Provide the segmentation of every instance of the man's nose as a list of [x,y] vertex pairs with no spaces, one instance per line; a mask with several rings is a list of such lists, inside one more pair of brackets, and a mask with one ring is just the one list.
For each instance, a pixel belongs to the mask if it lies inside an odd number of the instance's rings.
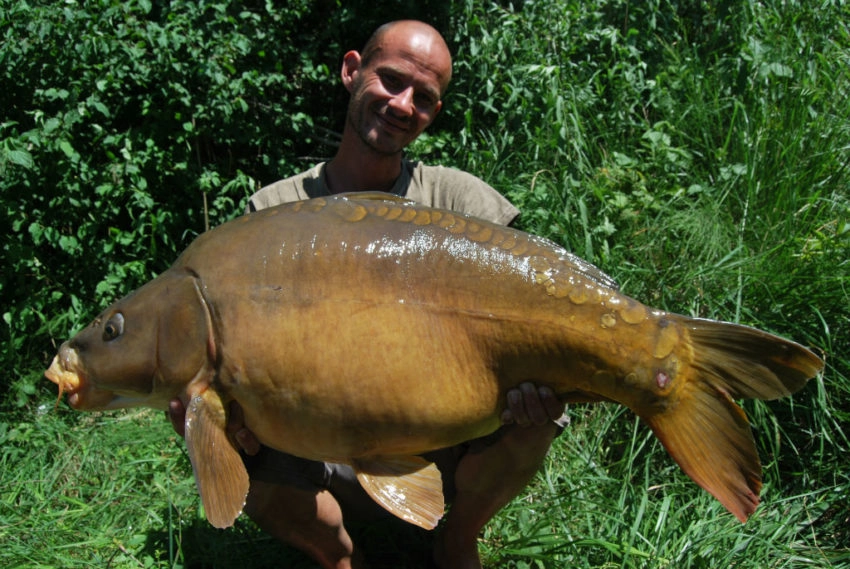
[[411,116],[413,113],[413,106],[414,90],[411,85],[395,94],[390,100],[389,104],[394,113],[398,116]]

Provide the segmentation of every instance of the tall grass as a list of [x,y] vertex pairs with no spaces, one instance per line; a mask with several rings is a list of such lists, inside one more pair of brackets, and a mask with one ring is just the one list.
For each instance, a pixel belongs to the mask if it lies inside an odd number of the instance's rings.
[[[744,526],[683,475],[645,427],[619,406],[573,405],[571,426],[557,439],[545,466],[528,490],[497,516],[481,536],[481,550],[488,568],[620,567],[763,568],[850,567],[850,278],[850,37],[848,8],[839,2],[632,2],[613,0],[529,2],[511,6],[470,0],[454,2],[450,40],[457,54],[455,77],[442,117],[411,151],[428,161],[457,165],[488,180],[522,208],[521,228],[559,241],[613,275],[626,293],[661,309],[759,326],[811,346],[826,355],[827,371],[794,397],[775,402],[746,404],[764,465],[763,504]],[[0,419],[0,565],[7,567],[315,567],[307,558],[270,540],[244,518],[230,531],[213,530],[202,517],[183,447],[159,414],[138,411],[86,416],[55,410],[45,388],[40,412]],[[428,535],[369,527],[357,530],[378,567],[418,567],[428,547]]]
[[824,353],[828,371],[791,400],[747,405],[765,466],[764,504],[746,526],[737,525],[710,497],[694,489],[642,427],[616,409],[575,407],[578,418],[560,440],[536,486],[493,524],[484,539],[493,566],[745,567],[850,566],[848,443],[850,372],[850,308],[847,277],[850,271],[850,111],[847,105],[850,46],[846,7],[826,3],[821,12],[804,3],[685,3],[554,2],[526,4],[520,12],[468,3],[460,68],[471,78],[458,95],[466,120],[454,158],[461,166],[481,173],[522,207],[522,227],[561,242],[615,276],[627,294],[676,312],[755,325],[795,339]]

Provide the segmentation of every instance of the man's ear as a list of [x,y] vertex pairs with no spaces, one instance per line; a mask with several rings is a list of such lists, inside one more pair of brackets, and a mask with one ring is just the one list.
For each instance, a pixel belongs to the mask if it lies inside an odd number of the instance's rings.
[[352,92],[355,79],[360,69],[362,59],[360,53],[353,50],[348,52],[344,56],[341,71],[341,75],[342,83],[349,92]]

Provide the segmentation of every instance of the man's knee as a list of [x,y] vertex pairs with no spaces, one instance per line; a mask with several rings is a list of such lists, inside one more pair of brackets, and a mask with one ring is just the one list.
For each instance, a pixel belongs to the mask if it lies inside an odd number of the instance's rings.
[[351,567],[354,545],[344,526],[341,508],[330,492],[317,488],[315,492],[292,486],[257,481],[253,481],[244,512],[262,529],[277,539],[305,552],[318,561],[325,567]]

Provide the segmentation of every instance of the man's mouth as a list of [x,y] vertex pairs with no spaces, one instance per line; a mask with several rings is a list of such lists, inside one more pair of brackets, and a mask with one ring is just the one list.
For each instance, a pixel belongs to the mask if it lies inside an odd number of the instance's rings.
[[377,112],[376,117],[385,130],[396,133],[406,133],[410,127],[410,122],[406,120],[394,118],[385,111],[383,112]]

